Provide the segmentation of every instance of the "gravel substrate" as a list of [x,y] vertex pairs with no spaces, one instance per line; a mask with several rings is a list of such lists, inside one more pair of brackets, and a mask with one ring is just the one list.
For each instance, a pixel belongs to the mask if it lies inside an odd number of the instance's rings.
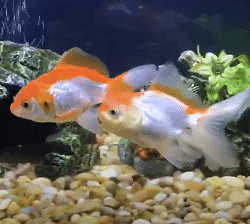
[[198,170],[183,173],[177,172],[172,177],[170,176],[150,180],[138,174],[130,167],[126,165],[111,165],[109,166],[95,166],[94,170],[90,173],[82,173],[72,177],[68,176],[59,178],[53,182],[46,178],[40,177],[32,179],[27,175],[23,175],[15,178],[11,171],[6,173],[6,177],[0,179],[0,223],[19,224],[17,223],[36,224],[44,223],[49,224],[56,223],[73,224],[84,223],[88,224],[121,223],[145,224],[150,223],[200,223],[250,223],[250,178],[242,176],[235,177],[227,176],[221,178],[217,176],[205,179],[202,173]]
[[240,176],[234,177],[230,176],[206,178],[200,170],[182,173],[178,171],[172,176],[167,176],[155,179],[149,179],[139,174],[130,166],[121,164],[117,155],[117,143],[118,139],[113,136],[105,139],[103,144],[100,148],[102,157],[101,165],[95,166],[91,172],[70,176],[61,177],[53,181],[43,177],[36,177],[32,164],[19,164],[15,169],[9,168],[4,177],[0,179],[0,224],[51,224],[55,223],[68,224],[118,224],[122,223],[137,224],[174,224],[185,223],[203,224],[250,223],[250,177]]

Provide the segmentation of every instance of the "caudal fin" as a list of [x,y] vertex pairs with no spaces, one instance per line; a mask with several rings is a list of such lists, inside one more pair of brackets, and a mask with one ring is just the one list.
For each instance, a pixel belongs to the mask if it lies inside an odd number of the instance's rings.
[[235,148],[233,144],[225,135],[225,130],[226,125],[233,121],[237,121],[245,110],[250,106],[250,86],[248,89],[226,100],[220,102],[212,106],[203,114],[201,116],[196,125],[192,129],[192,139],[190,140],[194,146],[199,148],[205,156],[206,160],[206,164],[210,169],[214,170],[220,167],[228,168],[237,167],[239,166],[239,161],[237,153]]

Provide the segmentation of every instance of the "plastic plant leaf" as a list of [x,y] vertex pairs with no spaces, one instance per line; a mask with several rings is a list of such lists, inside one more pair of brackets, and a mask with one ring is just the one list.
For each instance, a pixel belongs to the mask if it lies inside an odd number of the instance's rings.
[[241,63],[248,68],[250,68],[250,63],[249,65],[248,57],[245,55],[241,55],[238,57],[237,58],[240,62]]

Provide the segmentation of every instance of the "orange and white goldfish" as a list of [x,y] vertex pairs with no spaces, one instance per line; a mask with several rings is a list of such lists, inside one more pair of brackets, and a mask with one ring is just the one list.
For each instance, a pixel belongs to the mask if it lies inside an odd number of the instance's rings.
[[205,165],[211,170],[218,170],[219,167],[237,169],[239,166],[239,161],[236,150],[233,144],[226,138],[224,129],[229,122],[238,120],[246,108],[250,106],[250,87],[244,91],[235,96],[206,108],[202,104],[198,96],[194,93],[188,90],[188,86],[181,81],[181,76],[174,64],[169,63],[158,67],[158,74],[147,91],[138,93],[130,91],[115,91],[111,89],[107,91],[106,97],[102,104],[98,109],[99,121],[103,128],[117,135],[124,137],[141,146],[150,148],[154,148],[160,152],[162,156],[178,168],[183,169],[189,167],[203,157],[205,160]]
[[[107,68],[101,60],[91,55],[84,52],[80,49],[75,47],[64,53],[58,63],[53,70],[32,81],[19,91],[10,107],[11,112],[16,116],[38,122],[52,122],[61,123],[71,121],[77,121],[83,127],[97,134],[100,134],[100,129],[97,117],[97,107],[103,100],[105,96],[108,82],[112,80],[109,76]],[[134,90],[142,87],[148,83],[156,73],[156,65],[143,65],[130,70],[120,76],[120,81]]]

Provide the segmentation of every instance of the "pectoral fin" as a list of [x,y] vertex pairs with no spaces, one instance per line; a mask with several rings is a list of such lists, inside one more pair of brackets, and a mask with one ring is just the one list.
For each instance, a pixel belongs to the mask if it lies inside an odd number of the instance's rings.
[[96,134],[99,134],[100,136],[101,132],[100,127],[97,114],[98,114],[98,108],[96,107],[92,107],[88,109],[82,114],[82,115],[78,117],[77,121],[79,125],[80,125],[84,128]]

